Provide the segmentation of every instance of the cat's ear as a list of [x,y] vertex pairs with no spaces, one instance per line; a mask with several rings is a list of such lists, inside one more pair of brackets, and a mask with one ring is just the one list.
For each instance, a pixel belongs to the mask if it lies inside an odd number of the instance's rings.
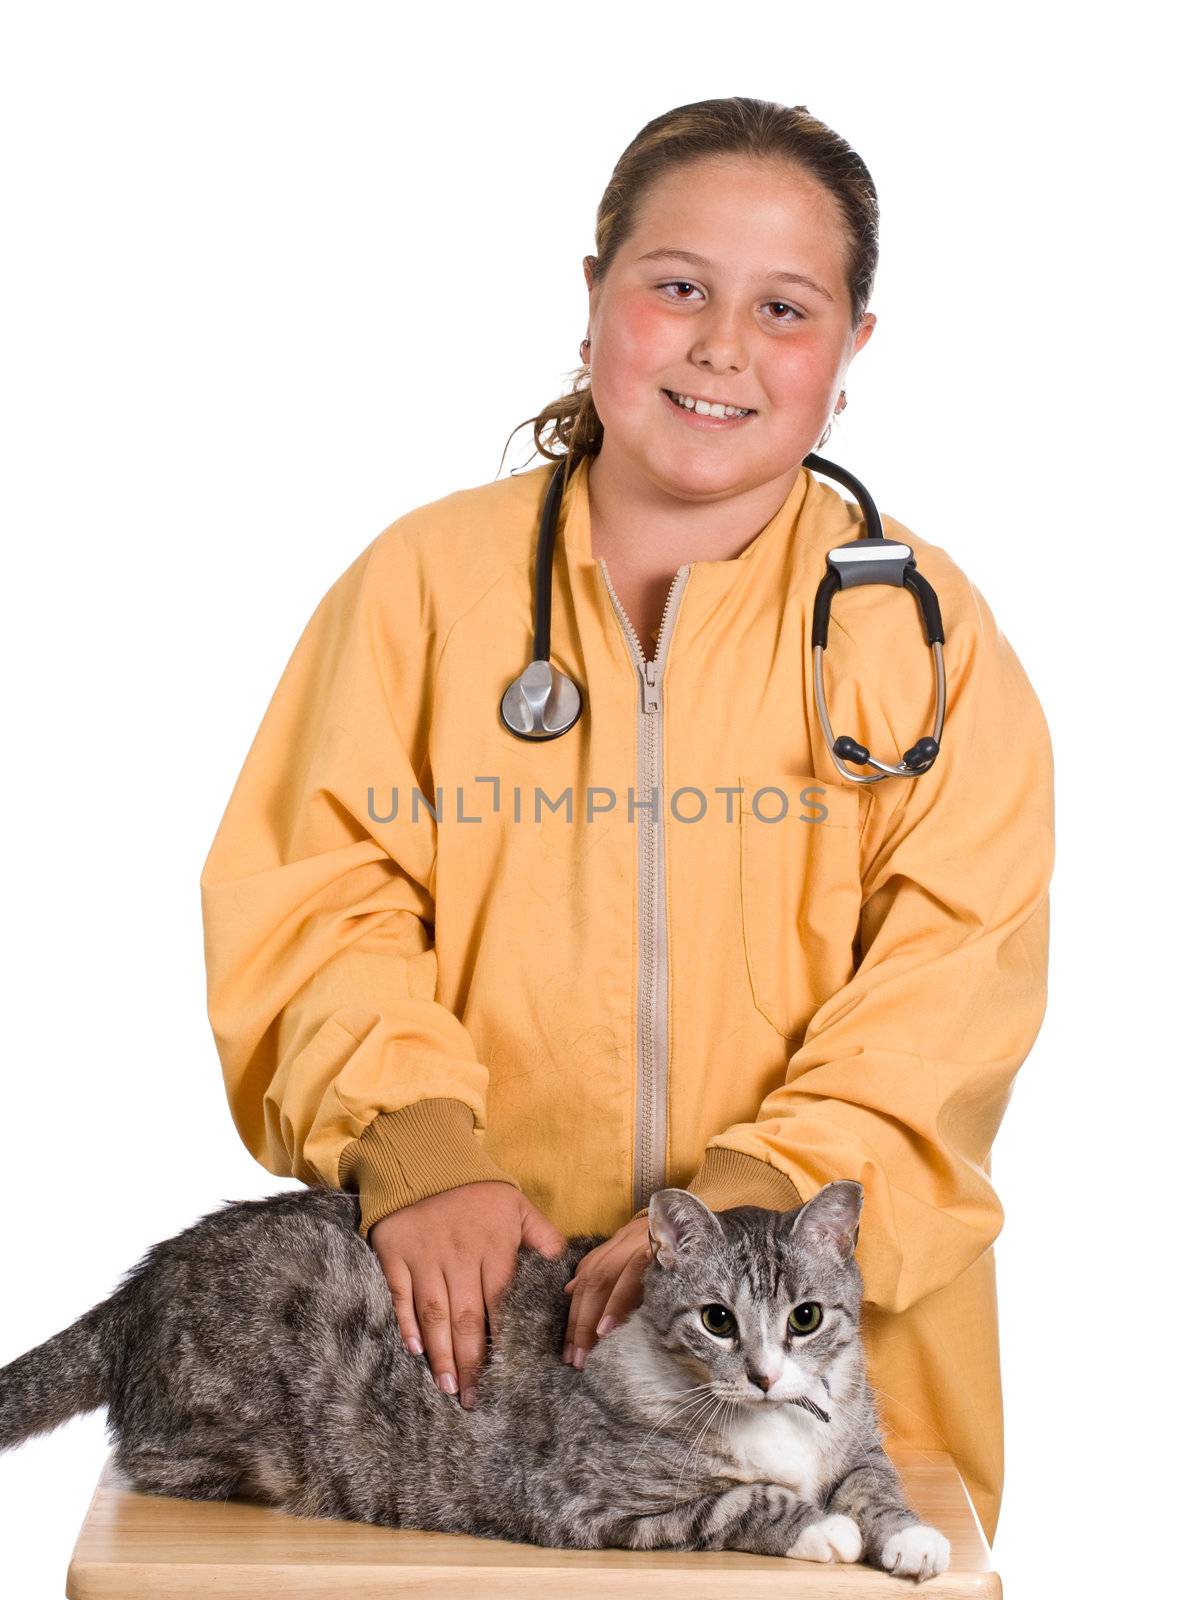
[[678,1188],[665,1188],[654,1193],[649,1201],[648,1222],[652,1256],[665,1269],[673,1269],[681,1258],[687,1260],[720,1243],[725,1235],[715,1214],[698,1197],[686,1190]]
[[857,1243],[864,1192],[861,1184],[853,1180],[837,1180],[827,1184],[794,1214],[790,1235],[800,1244],[822,1247],[835,1251],[844,1259],[852,1258]]

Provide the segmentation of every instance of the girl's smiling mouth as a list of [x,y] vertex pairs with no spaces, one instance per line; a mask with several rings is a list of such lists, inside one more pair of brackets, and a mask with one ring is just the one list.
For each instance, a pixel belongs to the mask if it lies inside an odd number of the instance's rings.
[[710,412],[694,410],[689,403],[683,403],[676,398],[676,392],[661,388],[661,393],[665,399],[668,409],[678,413],[687,424],[704,429],[719,429],[739,426],[750,420],[757,413],[750,408],[740,415],[734,413],[721,415],[716,415]]

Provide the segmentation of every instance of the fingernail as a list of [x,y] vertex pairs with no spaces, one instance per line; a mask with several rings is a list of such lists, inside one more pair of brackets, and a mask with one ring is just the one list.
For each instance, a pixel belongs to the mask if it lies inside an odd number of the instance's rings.
[[584,1347],[577,1347],[574,1352],[573,1357],[573,1364],[577,1370],[581,1370],[584,1365],[586,1357],[586,1352]]
[[458,1383],[456,1377],[451,1373],[447,1372],[438,1379],[440,1388],[445,1392],[452,1395],[458,1393]]
[[475,1409],[477,1402],[477,1393],[474,1387],[469,1387],[462,1392],[461,1401],[462,1406],[467,1409]]
[[605,1315],[597,1325],[596,1331],[599,1336],[603,1336],[619,1325],[619,1319],[609,1315]]
[[562,1361],[568,1364],[571,1360],[573,1349],[572,1343],[566,1343],[563,1350]]
[[415,1355],[419,1356],[424,1353],[424,1348],[419,1339],[414,1336],[410,1336],[405,1342],[408,1350]]

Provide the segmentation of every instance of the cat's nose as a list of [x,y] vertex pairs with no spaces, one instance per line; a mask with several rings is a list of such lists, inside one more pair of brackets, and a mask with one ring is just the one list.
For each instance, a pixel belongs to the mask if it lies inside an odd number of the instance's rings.
[[778,1374],[774,1372],[768,1374],[750,1369],[748,1373],[749,1381],[757,1385],[765,1394],[777,1380]]

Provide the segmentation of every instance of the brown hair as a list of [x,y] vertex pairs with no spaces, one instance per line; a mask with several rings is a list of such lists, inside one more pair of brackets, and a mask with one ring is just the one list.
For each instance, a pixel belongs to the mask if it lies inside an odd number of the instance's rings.
[[[791,107],[746,96],[705,100],[680,106],[658,116],[644,126],[619,157],[596,212],[594,282],[603,279],[622,244],[634,229],[642,201],[654,181],[662,174],[698,158],[735,155],[784,160],[817,180],[833,194],[840,208],[847,245],[846,277],[850,300],[852,329],[856,331],[866,310],[877,265],[879,209],[875,186],[865,163],[844,140],[802,106]],[[590,391],[588,362],[574,369],[574,387],[511,432],[532,422],[536,451],[550,460],[568,459],[567,475],[581,457],[598,453],[604,431]]]

